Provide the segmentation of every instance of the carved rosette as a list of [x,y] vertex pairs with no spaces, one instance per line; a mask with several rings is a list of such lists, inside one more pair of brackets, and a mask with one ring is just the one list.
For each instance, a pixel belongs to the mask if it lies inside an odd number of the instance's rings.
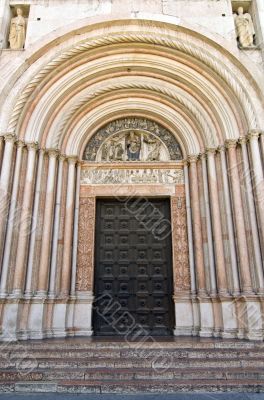
[[93,286],[94,264],[94,246],[95,224],[95,197],[87,197],[85,198],[80,198],[79,209],[79,234],[78,241],[77,264],[77,272],[76,291],[92,291]]
[[176,293],[190,291],[190,280],[189,259],[188,250],[187,227],[186,204],[185,199],[184,186],[180,187],[178,185],[176,191],[177,195],[171,198],[172,233],[173,253],[173,262],[174,284],[174,295],[178,295]]

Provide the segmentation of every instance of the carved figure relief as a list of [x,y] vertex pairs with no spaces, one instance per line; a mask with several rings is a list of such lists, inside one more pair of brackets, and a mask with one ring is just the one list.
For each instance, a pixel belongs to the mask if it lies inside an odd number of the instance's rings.
[[24,49],[23,48],[25,43],[26,33],[26,20],[23,16],[23,11],[19,6],[16,10],[16,12],[17,16],[11,19],[11,23],[9,37],[10,48],[14,50]]
[[186,204],[184,194],[184,187],[178,187],[177,189],[178,195],[171,198],[172,227],[173,256],[174,262],[173,261],[174,269],[174,294],[181,292],[190,290],[190,276],[189,263],[188,246],[187,233]]
[[236,14],[234,16],[236,31],[239,47],[243,48],[248,47],[252,47],[254,44],[254,40],[255,32],[254,27],[251,16],[249,13],[244,13],[244,11],[243,7],[239,7]]
[[154,122],[140,118],[125,118],[110,123],[94,135],[87,145],[84,154],[84,160],[93,161],[109,162],[124,161],[145,161],[150,162],[176,160],[180,160],[183,158],[180,146],[173,135],[164,128]]
[[86,198],[80,198],[79,208],[80,206],[79,215],[79,233],[78,242],[77,265],[77,273],[76,290],[81,291],[88,291],[92,290],[93,285],[93,281],[94,251],[94,242],[95,220],[95,197],[88,197]]

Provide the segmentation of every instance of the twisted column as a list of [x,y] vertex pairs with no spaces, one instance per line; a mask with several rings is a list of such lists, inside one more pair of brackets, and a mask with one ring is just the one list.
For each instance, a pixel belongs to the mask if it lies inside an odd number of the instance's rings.
[[16,255],[16,261],[13,284],[13,295],[21,295],[24,288],[24,282],[27,251],[29,235],[30,235],[31,225],[32,220],[31,211],[33,201],[33,196],[34,180],[35,172],[36,154],[38,147],[36,143],[27,143],[28,152],[27,167],[24,190],[21,213],[20,220],[20,226],[18,239],[18,243]]
[[48,281],[50,261],[51,237],[52,233],[53,223],[54,195],[55,186],[56,178],[56,166],[58,151],[53,149],[47,150],[49,156],[48,173],[46,189],[45,205],[43,222],[42,237],[40,259],[39,271],[38,276],[37,295],[46,295],[48,288]]
[[229,170],[229,177],[230,175],[233,202],[233,206],[236,230],[238,251],[240,267],[240,273],[243,293],[248,294],[252,294],[252,281],[251,276],[247,242],[245,222],[244,219],[242,198],[241,196],[240,181],[238,169],[238,164],[236,151],[237,141],[235,140],[227,140],[226,145],[228,150]]
[[200,209],[198,187],[197,164],[198,157],[195,155],[191,155],[188,159],[190,167],[190,184],[191,200],[192,218],[192,222],[194,238],[194,244],[195,266],[197,279],[198,295],[206,295],[206,284],[205,279],[204,260],[203,249],[202,230]]
[[216,294],[216,280],[215,267],[214,256],[213,241],[212,230],[211,217],[210,206],[208,186],[207,170],[206,161],[206,155],[202,153],[201,157],[202,163],[203,182],[204,194],[205,203],[206,223],[208,243],[209,268],[210,270],[210,290],[212,295]]
[[71,272],[72,251],[73,233],[73,226],[75,191],[75,170],[77,159],[77,157],[68,157],[68,169],[67,192],[66,204],[65,215],[65,222],[64,239],[63,260],[62,264],[61,287],[61,295],[66,296],[68,295],[70,290]]
[[57,262],[57,254],[58,248],[59,232],[60,222],[61,204],[62,190],[63,172],[63,168],[66,157],[65,155],[60,155],[59,158],[58,174],[57,187],[55,207],[54,225],[52,245],[51,266],[50,276],[49,283],[49,296],[54,298],[55,294],[56,286]]
[[225,257],[223,245],[223,240],[221,222],[220,204],[219,202],[217,181],[215,161],[215,157],[216,149],[208,149],[207,154],[208,174],[209,182],[210,202],[212,213],[213,230],[214,244],[215,255],[216,267],[217,280],[218,290],[220,294],[227,294],[227,282],[225,264]]
[[259,224],[262,236],[262,240],[264,240],[264,211],[263,213],[264,205],[264,180],[263,169],[260,151],[259,142],[259,138],[260,132],[256,131],[251,131],[247,136],[249,141],[251,156],[254,187],[255,188],[256,202],[258,212]]
[[226,214],[227,221],[228,235],[228,242],[229,246],[231,267],[232,271],[233,289],[233,294],[236,295],[240,293],[240,287],[238,269],[238,263],[237,259],[235,239],[234,226],[232,214],[232,209],[231,202],[229,185],[228,180],[228,175],[226,161],[226,153],[225,155],[226,149],[224,145],[219,147],[221,162],[221,167],[223,184],[224,194],[224,198]]
[[12,240],[13,232],[16,227],[17,219],[18,218],[17,211],[17,202],[19,186],[19,181],[21,169],[22,157],[23,149],[25,145],[23,141],[16,141],[16,158],[14,174],[13,181],[13,186],[12,190],[10,207],[8,216],[8,220],[4,251],[2,267],[1,280],[0,295],[4,297],[7,293],[7,282],[9,270],[9,263],[11,251]]

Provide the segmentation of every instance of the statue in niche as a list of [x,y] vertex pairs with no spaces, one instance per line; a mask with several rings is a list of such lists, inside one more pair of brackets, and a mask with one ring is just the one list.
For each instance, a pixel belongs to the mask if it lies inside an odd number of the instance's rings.
[[254,40],[255,32],[254,27],[251,16],[248,12],[244,14],[244,10],[243,7],[239,7],[237,11],[237,15],[236,13],[234,19],[235,20],[236,34],[240,48],[250,47],[254,46]]
[[131,131],[128,136],[126,141],[127,153],[127,157],[129,161],[136,161],[140,160],[141,140],[140,136],[138,136],[135,132]]
[[146,161],[159,161],[160,159],[160,153],[161,143],[159,140],[150,138],[145,136],[144,138],[144,142],[147,143],[148,147],[148,153]]
[[16,7],[16,12],[17,16],[11,19],[11,23],[9,37],[10,48],[14,50],[18,50],[24,48],[26,33],[26,21],[24,17],[23,16],[23,12],[22,8],[18,7],[17,9]]

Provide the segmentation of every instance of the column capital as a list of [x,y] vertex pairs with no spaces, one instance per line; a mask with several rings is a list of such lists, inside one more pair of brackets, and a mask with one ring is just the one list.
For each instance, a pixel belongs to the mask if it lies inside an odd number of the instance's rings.
[[64,162],[66,160],[67,156],[64,154],[59,154],[58,159],[59,157],[59,161]]
[[183,162],[183,166],[188,166],[189,162],[188,163],[188,159],[183,159],[182,162]]
[[230,148],[236,148],[237,144],[237,139],[227,139],[225,142],[225,147],[229,149]]
[[261,133],[261,131],[257,130],[251,130],[247,135],[248,140],[254,140],[252,139],[258,140],[259,137]]
[[242,145],[247,143],[248,141],[248,140],[247,136],[241,136],[240,138],[239,136],[238,143]]
[[78,160],[78,156],[74,156],[75,155],[71,156],[66,156],[66,158],[69,164],[76,164]]
[[206,148],[205,154],[207,155],[211,154],[209,155],[215,155],[217,151],[217,148],[211,147],[207,147],[209,148]]
[[226,147],[223,143],[221,146],[220,144],[217,148],[217,152],[218,150],[221,154],[221,152],[225,152],[226,151]]
[[15,134],[13,133],[8,133],[4,135],[4,138],[5,142],[9,142],[13,143],[15,142],[17,138]]
[[37,142],[29,142],[25,144],[27,147],[29,151],[33,151],[34,149],[34,151],[38,150],[39,147]]
[[23,148],[25,146],[25,142],[21,140],[17,140],[16,142],[16,146],[19,148]]
[[49,157],[55,157],[55,158],[59,155],[59,151],[58,149],[48,148],[47,150],[46,148],[46,153],[47,153]]
[[197,154],[190,154],[192,155],[188,155],[188,162],[191,163],[196,163],[198,161],[199,155]]

